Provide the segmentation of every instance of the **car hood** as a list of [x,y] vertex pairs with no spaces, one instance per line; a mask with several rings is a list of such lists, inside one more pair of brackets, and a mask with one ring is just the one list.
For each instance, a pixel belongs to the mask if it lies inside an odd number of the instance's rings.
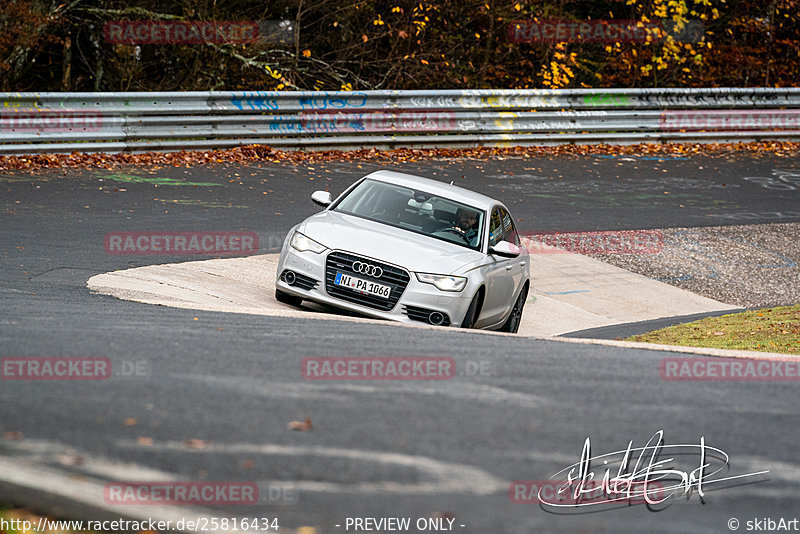
[[485,257],[482,253],[399,228],[351,215],[326,210],[310,217],[298,226],[297,230],[330,249],[343,250],[400,266],[412,271],[445,274],[459,274],[476,262],[480,261]]

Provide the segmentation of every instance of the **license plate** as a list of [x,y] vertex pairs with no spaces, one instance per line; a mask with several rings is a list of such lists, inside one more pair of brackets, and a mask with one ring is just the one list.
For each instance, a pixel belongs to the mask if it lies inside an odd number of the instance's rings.
[[354,290],[358,292],[377,296],[383,298],[389,298],[391,291],[391,287],[366,280],[349,275],[337,272],[334,282],[335,285],[346,287]]

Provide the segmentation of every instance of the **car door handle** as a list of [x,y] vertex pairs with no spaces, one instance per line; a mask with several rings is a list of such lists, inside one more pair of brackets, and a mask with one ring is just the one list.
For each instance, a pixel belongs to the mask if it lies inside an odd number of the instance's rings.
[[520,266],[524,267],[526,264],[526,262],[522,261],[521,263],[520,261]]
[[513,268],[512,267],[511,265],[507,265],[506,268],[507,271],[509,271]]

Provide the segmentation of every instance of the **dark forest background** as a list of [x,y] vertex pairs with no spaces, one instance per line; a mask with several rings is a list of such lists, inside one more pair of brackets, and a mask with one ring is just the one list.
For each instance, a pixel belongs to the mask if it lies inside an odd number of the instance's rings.
[[[105,91],[423,89],[501,88],[797,86],[800,79],[800,0],[558,0],[536,1],[461,0],[449,1],[313,0],[151,0],[115,1],[81,0],[0,0],[0,91]],[[608,20],[667,21],[675,28],[700,24],[702,33],[692,43],[666,35],[644,42],[514,42],[508,31],[511,23],[556,19],[566,21]],[[106,22],[123,21],[258,21],[282,32],[281,38],[265,38],[253,43],[151,44],[109,43],[102,32]]]

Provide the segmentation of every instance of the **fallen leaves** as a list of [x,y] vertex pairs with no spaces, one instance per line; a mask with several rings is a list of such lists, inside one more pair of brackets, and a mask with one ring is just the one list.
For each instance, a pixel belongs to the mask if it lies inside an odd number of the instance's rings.
[[193,439],[188,439],[182,443],[184,447],[190,449],[203,449],[207,447],[207,445],[205,441],[198,439]]
[[304,422],[296,421],[292,421],[288,423],[287,428],[291,430],[298,431],[309,431],[313,429],[311,417],[307,417]]
[[22,156],[0,156],[0,171],[27,169],[31,170],[53,168],[113,169],[134,166],[157,167],[194,167],[215,163],[242,164],[256,162],[299,164],[323,162],[366,160],[381,163],[394,163],[437,158],[467,158],[487,160],[500,156],[535,157],[609,155],[646,155],[650,156],[699,155],[710,157],[730,157],[735,155],[795,157],[800,150],[800,142],[777,141],[747,143],[671,144],[647,143],[628,145],[569,145],[547,146],[407,149],[379,150],[372,148],[348,151],[333,150],[325,151],[299,151],[277,150],[265,145],[251,145],[221,150],[162,152],[134,154],[85,154],[76,152],[71,154],[42,154]]
[[84,464],[85,460],[82,456],[78,455],[70,454],[62,454],[57,456],[57,461],[61,464],[67,466],[79,466]]

